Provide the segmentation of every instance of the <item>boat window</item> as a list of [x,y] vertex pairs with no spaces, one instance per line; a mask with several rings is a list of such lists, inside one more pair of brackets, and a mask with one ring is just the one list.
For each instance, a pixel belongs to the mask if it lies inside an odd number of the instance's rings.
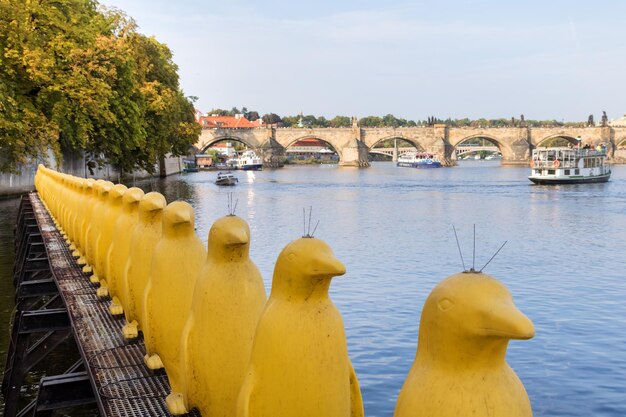
[[564,170],[564,175],[570,175],[570,171],[571,170],[568,169]]
[[541,174],[541,170],[540,169],[536,169],[535,172],[535,174],[540,175]]
[[555,174],[555,170],[548,170],[548,175],[553,175]]
[[575,169],[575,174],[578,175],[579,175],[580,172],[578,168]]

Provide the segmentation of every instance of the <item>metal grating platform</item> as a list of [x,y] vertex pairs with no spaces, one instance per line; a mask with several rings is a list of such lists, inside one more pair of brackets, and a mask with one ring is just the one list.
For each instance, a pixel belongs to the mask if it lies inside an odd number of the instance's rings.
[[[162,372],[151,372],[143,363],[145,348],[142,339],[128,344],[122,336],[123,320],[112,316],[108,311],[109,301],[100,301],[96,295],[96,288],[90,282],[88,277],[76,263],[64,239],[56,228],[52,219],[36,193],[31,193],[29,196],[44,243],[54,278],[67,308],[72,326],[72,332],[81,352],[101,413],[106,416],[170,416],[164,401],[170,390],[166,375]],[[186,416],[201,416],[195,410]]]

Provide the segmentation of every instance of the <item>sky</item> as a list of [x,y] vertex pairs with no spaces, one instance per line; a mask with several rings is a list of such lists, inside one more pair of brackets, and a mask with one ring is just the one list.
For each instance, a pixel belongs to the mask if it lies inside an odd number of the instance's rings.
[[411,120],[423,120],[430,116],[441,118],[518,118],[523,113],[526,119],[584,121],[592,113],[598,121],[605,110],[610,120],[626,114],[626,1],[530,0],[513,2],[506,0],[454,0],[424,1],[373,0],[260,1],[238,0],[99,0],[101,4],[123,10],[138,23],[140,31],[170,46],[179,69],[181,85],[186,95],[198,97],[196,107],[205,112],[215,108],[247,107],[262,114],[273,112],[283,116],[303,113],[331,118],[338,115],[359,117],[390,114]]

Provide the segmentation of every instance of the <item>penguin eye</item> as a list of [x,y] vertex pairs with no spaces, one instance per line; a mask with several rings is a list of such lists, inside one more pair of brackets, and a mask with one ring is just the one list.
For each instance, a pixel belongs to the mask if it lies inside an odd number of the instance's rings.
[[438,308],[442,311],[447,311],[454,307],[454,302],[447,298],[444,298],[438,302]]
[[291,252],[293,253],[289,253],[288,255],[288,259],[289,261],[293,261],[296,257],[295,253]]

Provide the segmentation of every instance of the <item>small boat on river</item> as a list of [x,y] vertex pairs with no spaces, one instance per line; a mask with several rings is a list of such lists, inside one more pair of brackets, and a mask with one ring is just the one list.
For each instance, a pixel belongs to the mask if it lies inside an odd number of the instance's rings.
[[216,185],[225,186],[233,186],[237,184],[238,182],[238,178],[233,174],[229,172],[218,172],[217,177],[216,182],[215,180]]
[[559,147],[551,148],[540,148],[533,150],[531,162],[531,174],[528,179],[536,184],[544,185],[594,183],[601,183],[606,182],[610,179],[611,171],[610,167],[605,163],[606,157],[606,152],[591,149]]
[[407,153],[400,156],[398,158],[397,166],[400,167],[423,168],[438,168],[442,166],[441,162],[432,154],[428,153],[424,153],[410,152],[412,153]]

